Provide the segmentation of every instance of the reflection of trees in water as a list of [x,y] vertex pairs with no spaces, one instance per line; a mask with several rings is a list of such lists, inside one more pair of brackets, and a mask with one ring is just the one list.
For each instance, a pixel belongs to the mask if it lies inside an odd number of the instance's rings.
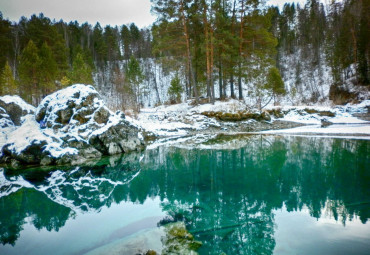
[[46,194],[33,190],[25,188],[0,199],[0,238],[2,245],[7,243],[14,245],[19,236],[21,230],[26,218],[29,217],[33,225],[39,230],[44,228],[49,231],[53,230],[57,231],[64,226],[69,217],[73,215],[70,209],[56,203],[47,198]]
[[304,206],[309,209],[311,216],[319,218],[323,211],[344,223],[358,215],[363,223],[370,217],[368,204],[370,179],[369,172],[369,143],[365,141],[314,138],[264,137],[251,137],[247,146],[237,150],[190,150],[175,148],[161,148],[148,152],[144,166],[160,165],[155,162],[157,155],[165,154],[167,160],[155,171],[144,171],[135,182],[142,178],[152,180],[147,189],[159,190],[159,195],[168,199],[164,204],[164,209],[176,218],[183,214],[189,228],[211,251],[222,251],[240,254],[270,254],[275,246],[272,209],[280,209],[284,203],[288,211],[301,210]]
[[0,239],[3,244],[8,243],[14,245],[25,223],[25,219],[31,217],[31,223],[39,230],[44,228],[49,231],[53,230],[57,231],[64,226],[67,220],[75,215],[74,211],[98,211],[104,206],[109,206],[113,203],[118,203],[127,198],[127,194],[117,198],[112,194],[116,187],[130,182],[138,173],[140,169],[138,155],[134,154],[124,158],[118,157],[113,157],[104,160],[95,165],[89,166],[74,167],[64,168],[63,171],[57,170],[50,172],[46,172],[39,169],[30,169],[20,172],[16,182],[14,181],[14,187],[11,185],[16,173],[6,170],[7,184],[0,189],[0,193],[15,188],[19,188],[19,177],[28,182],[27,188],[22,188],[6,196],[0,197]]
[[[139,163],[139,155],[135,154],[123,159],[118,158],[90,167],[82,167],[64,172],[55,172],[45,176],[46,180],[35,182],[36,190],[41,186],[45,187],[45,193],[24,188],[0,200],[1,239],[3,243],[14,243],[26,217],[32,216],[35,227],[58,230],[72,214],[68,206],[72,209],[99,211],[102,207],[123,201],[143,202],[150,197],[160,196],[164,210],[175,219],[184,219],[189,229],[196,237],[204,242],[204,250],[215,252],[223,251],[234,254],[271,254],[275,246],[274,233],[274,216],[271,210],[282,208],[284,203],[288,211],[299,210],[306,206],[313,217],[319,218],[323,212],[344,223],[358,215],[364,224],[370,216],[368,198],[370,197],[369,142],[363,141],[336,139],[263,136],[254,136],[245,138],[236,138],[244,143],[242,148],[231,150],[209,150],[162,147],[146,151],[143,161]],[[21,209],[18,205],[22,193],[27,194],[28,201]],[[52,201],[61,202],[60,197],[73,202],[60,205]],[[56,208],[51,210],[36,209],[36,203],[39,208]],[[57,173],[61,174],[57,179],[52,177]],[[64,178],[64,182],[56,183]]]

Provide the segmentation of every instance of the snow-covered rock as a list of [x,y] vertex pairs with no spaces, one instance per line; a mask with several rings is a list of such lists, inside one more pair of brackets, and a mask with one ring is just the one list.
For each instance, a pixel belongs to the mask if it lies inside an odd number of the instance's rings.
[[[91,158],[99,158],[104,155],[110,155],[124,153],[142,148],[143,144],[138,135],[138,128],[125,119],[124,113],[119,112],[113,113],[106,107],[99,94],[92,86],[88,85],[77,84],[56,92],[44,98],[35,111],[35,115],[28,115],[24,117],[21,126],[12,131],[7,135],[6,140],[1,150],[1,160],[15,165],[22,164],[39,164],[43,165],[62,164],[77,164]],[[32,109],[27,104],[24,109]]]
[[28,104],[22,99],[18,96],[12,96],[6,95],[8,96],[4,96],[0,97],[0,109],[1,127],[6,127],[2,124],[4,124],[8,126],[12,124],[8,121],[10,120],[15,126],[20,126],[22,123],[22,118],[27,115],[30,114],[34,114],[34,113],[36,109],[32,106]]

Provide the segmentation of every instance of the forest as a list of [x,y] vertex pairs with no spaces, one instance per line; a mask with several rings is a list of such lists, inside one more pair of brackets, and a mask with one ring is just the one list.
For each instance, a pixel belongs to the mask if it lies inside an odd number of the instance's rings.
[[158,17],[152,27],[138,28],[134,23],[102,27],[99,23],[93,24],[52,20],[41,13],[30,17],[23,17],[17,22],[11,22],[0,15],[0,95],[18,95],[35,106],[47,95],[56,90],[75,83],[93,84],[103,95],[110,98],[110,105],[119,109],[134,109],[139,111],[140,107],[179,102],[191,98],[196,105],[204,100],[211,102],[231,97],[243,100],[261,108],[266,104],[288,98],[291,103],[314,103],[326,100],[330,97],[340,103],[340,92],[343,85],[349,82],[355,87],[368,86],[370,77],[370,0],[354,0],[332,1],[327,6],[317,0],[308,0],[304,6],[286,3],[281,11],[278,7],[269,6],[258,0],[151,0],[153,13]]

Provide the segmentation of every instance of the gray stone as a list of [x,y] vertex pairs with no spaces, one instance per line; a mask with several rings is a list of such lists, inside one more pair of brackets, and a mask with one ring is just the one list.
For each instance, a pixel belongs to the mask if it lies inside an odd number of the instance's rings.
[[[13,101],[15,102],[10,102],[3,100],[0,96],[0,107],[4,109],[6,113],[14,124],[15,125],[17,126],[21,125],[21,118],[26,115],[29,114],[34,114],[33,110],[27,109],[29,110],[24,109],[18,102],[21,100],[22,104],[28,105],[28,104],[18,97],[14,97],[18,99]],[[32,106],[28,107],[31,108]]]
[[4,128],[14,126],[14,124],[10,117],[7,113],[6,110],[0,107],[0,128]]
[[52,165],[54,163],[54,159],[49,155],[47,155],[41,159],[40,164],[41,166],[45,166]]
[[[124,153],[142,149],[143,145],[141,141],[138,137],[138,129],[125,119],[124,113],[119,112],[113,113],[108,110],[100,96],[92,86],[75,85],[52,94],[44,98],[34,115],[37,122],[45,122],[45,128],[40,130],[43,134],[45,138],[36,138],[27,146],[20,151],[14,148],[14,144],[6,144],[2,149],[2,156],[0,156],[0,160],[10,163],[13,159],[18,161],[21,164],[59,165],[66,164],[79,164],[87,160],[97,159],[105,155],[111,155]],[[48,150],[55,149],[55,144],[51,147],[47,146],[49,140],[57,144],[62,148],[72,148],[71,153],[67,152],[54,158],[55,153]],[[77,149],[78,153],[73,153],[73,149]],[[4,109],[4,117],[7,115]],[[0,117],[2,112],[0,107]]]
[[271,121],[271,117],[269,113],[267,111],[263,111],[261,114],[261,118],[266,121]]

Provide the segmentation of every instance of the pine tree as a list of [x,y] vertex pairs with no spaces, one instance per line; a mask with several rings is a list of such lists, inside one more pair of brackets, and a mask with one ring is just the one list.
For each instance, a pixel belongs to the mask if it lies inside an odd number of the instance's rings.
[[124,54],[124,59],[127,60],[130,58],[131,52],[131,36],[129,28],[125,25],[124,24],[121,28],[121,38],[123,42]]
[[48,45],[47,43],[44,43],[40,49],[39,52],[39,61],[40,59],[39,68],[39,72],[38,74],[40,82],[40,87],[44,96],[48,94],[52,91],[55,90],[55,84],[57,77],[58,70],[57,68],[57,64],[55,60],[51,49]]
[[0,14],[0,67],[3,67],[12,54],[12,47],[11,24],[8,20],[4,20],[1,11]]
[[[184,56],[186,60],[185,68],[189,83],[189,87],[188,91],[193,90],[195,100],[197,105],[199,102],[199,95],[195,71],[196,67],[197,57],[195,55],[197,49],[193,47],[190,29],[189,28],[190,18],[197,18],[196,14],[191,16],[189,7],[193,1],[187,0],[150,0],[153,4],[153,10],[159,15],[159,27],[163,24],[163,28],[167,28],[167,30],[162,31],[162,33],[177,34],[177,40],[182,42],[181,53],[177,51],[177,56],[180,55]],[[167,41],[163,41],[160,36],[155,39],[157,42],[162,41],[162,45],[167,45],[165,48],[173,46]],[[174,44],[175,48],[180,50],[179,44]],[[192,13],[197,13],[197,9],[195,8]],[[176,37],[172,37],[173,40]]]
[[13,74],[10,66],[8,62],[6,62],[3,70],[0,77],[0,94],[3,95],[11,95],[18,94],[18,90],[16,82],[13,76]]
[[57,79],[59,80],[66,75],[69,68],[68,61],[68,56],[69,58],[68,52],[65,41],[64,40],[61,36],[59,36],[54,44],[52,48],[53,56],[57,65]]
[[115,28],[109,27],[111,26],[106,26],[104,30],[104,37],[107,47],[107,60],[113,62],[111,61],[115,61],[120,60],[121,56],[118,41],[118,34],[117,27]]
[[91,67],[86,63],[81,53],[78,53],[72,64],[72,69],[69,73],[68,78],[69,79],[71,84],[79,83],[84,84],[93,84],[92,71]]
[[[38,50],[36,46],[32,40],[30,40],[27,45],[24,49],[20,57],[18,69],[18,73],[19,77],[22,96],[24,98],[31,103],[38,103],[39,93],[39,85],[40,59],[38,54]],[[36,102],[33,101],[36,100]]]
[[140,83],[143,81],[144,77],[142,71],[140,67],[140,64],[134,56],[132,55],[128,63],[126,70],[126,80],[131,86],[132,90],[134,93],[137,111],[140,111],[140,96],[141,98],[140,89]]
[[103,30],[100,25],[101,24],[97,23],[94,28],[93,33],[93,56],[94,62],[96,62],[98,66],[102,67],[107,59],[106,57],[107,55],[107,46],[104,39],[103,34]]
[[176,73],[176,76],[172,79],[170,84],[171,84],[168,90],[168,94],[170,98],[172,104],[173,103],[177,103],[181,101],[181,93],[183,92],[183,88],[182,88],[180,80],[178,75]]
[[274,100],[275,102],[276,96],[287,94],[286,93],[285,86],[278,69],[275,67],[271,67],[269,70],[267,77],[267,82],[265,85],[265,89],[266,89],[272,92]]

